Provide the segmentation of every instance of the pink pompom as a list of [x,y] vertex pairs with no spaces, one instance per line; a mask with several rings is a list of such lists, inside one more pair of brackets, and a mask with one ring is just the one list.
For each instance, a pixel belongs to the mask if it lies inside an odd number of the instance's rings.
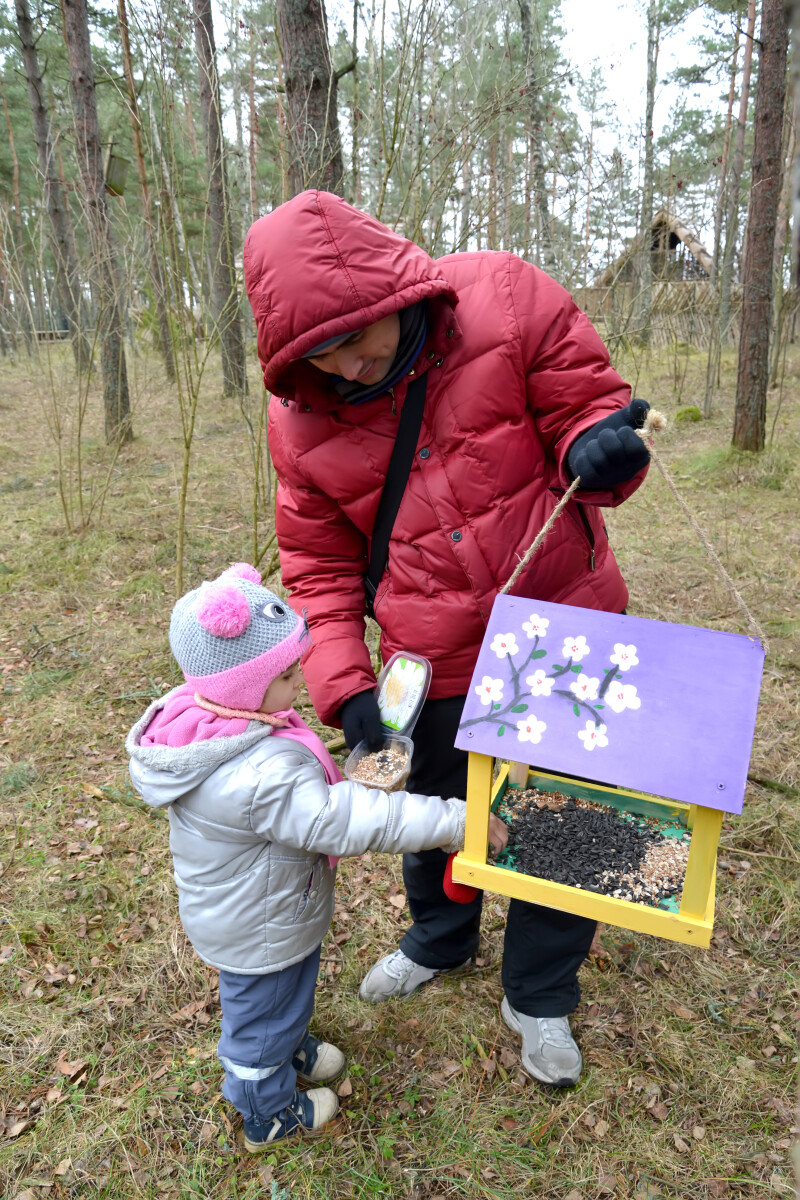
[[233,586],[215,583],[203,589],[197,609],[197,616],[200,623],[206,630],[216,636],[230,638],[238,636],[246,630],[250,623],[251,617],[247,599],[241,590]]
[[260,574],[257,569],[248,563],[242,562],[235,562],[220,575],[221,580],[230,580],[240,578],[260,586],[262,582]]

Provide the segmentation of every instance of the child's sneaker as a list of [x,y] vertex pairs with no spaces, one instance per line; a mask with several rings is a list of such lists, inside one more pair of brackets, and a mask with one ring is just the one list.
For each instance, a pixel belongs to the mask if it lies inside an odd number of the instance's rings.
[[319,1088],[305,1093],[296,1090],[290,1103],[270,1120],[263,1123],[244,1121],[244,1145],[249,1152],[260,1152],[276,1141],[295,1134],[314,1135],[337,1114],[339,1103],[336,1094],[329,1088]]
[[340,1074],[345,1065],[346,1059],[342,1051],[330,1043],[322,1042],[307,1032],[302,1042],[296,1051],[292,1060],[292,1065],[301,1079],[313,1083],[328,1082]]

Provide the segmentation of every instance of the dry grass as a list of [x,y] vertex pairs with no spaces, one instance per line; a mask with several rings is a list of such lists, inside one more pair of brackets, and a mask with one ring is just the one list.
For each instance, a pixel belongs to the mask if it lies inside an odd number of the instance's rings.
[[[436,982],[410,1002],[368,1009],[354,995],[365,965],[394,944],[405,921],[398,861],[377,855],[343,864],[335,923],[325,946],[316,1025],[347,1049],[352,1092],[332,1130],[313,1142],[279,1147],[264,1160],[242,1154],[236,1119],[218,1095],[216,974],[196,960],[178,925],[164,820],[143,812],[128,786],[122,741],[147,699],[176,682],[164,632],[174,581],[174,518],[180,450],[176,413],[150,356],[136,359],[136,441],[113,465],[103,519],[75,537],[64,533],[51,443],[41,405],[69,410],[69,370],[52,393],[42,363],[2,364],[3,505],[0,526],[4,703],[0,728],[0,962],[3,986],[0,1049],[0,1181],[4,1195],[25,1197],[444,1197],[755,1197],[791,1194],[789,1145],[797,1123],[795,1083],[798,989],[798,649],[800,415],[784,403],[772,449],[755,459],[729,453],[733,362],[728,360],[717,414],[708,424],[675,424],[662,440],[662,454],[771,641],[751,771],[765,786],[752,785],[744,815],[724,827],[716,934],[708,953],[605,928],[582,972],[584,999],[574,1021],[588,1067],[578,1087],[562,1094],[535,1086],[516,1067],[514,1038],[498,1020],[504,900],[487,897],[481,957],[470,973]],[[607,519],[639,615],[740,630],[738,614],[654,471],[645,489]],[[240,412],[206,380],[193,464],[186,580],[190,583],[251,552],[250,458]],[[701,394],[705,356],[678,350],[628,365],[641,393],[669,414]],[[106,452],[88,445],[87,481],[102,481]],[[795,353],[785,391],[796,393],[800,356]]]

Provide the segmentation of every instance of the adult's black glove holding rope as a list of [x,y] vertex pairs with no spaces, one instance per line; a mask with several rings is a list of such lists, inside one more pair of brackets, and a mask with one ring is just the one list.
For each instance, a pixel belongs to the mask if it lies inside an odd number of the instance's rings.
[[635,431],[644,425],[650,405],[642,399],[633,399],[629,405],[603,419],[579,436],[570,448],[567,455],[567,467],[572,479],[580,475],[580,488],[584,490],[607,490],[629,480],[649,463],[650,455],[644,442]]

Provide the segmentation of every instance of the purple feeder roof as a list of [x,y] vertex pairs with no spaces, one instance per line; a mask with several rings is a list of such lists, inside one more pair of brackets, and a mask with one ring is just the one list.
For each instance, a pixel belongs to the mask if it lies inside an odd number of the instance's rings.
[[468,693],[456,741],[458,748],[517,761],[545,770],[733,813],[741,812],[753,738],[764,657],[760,642],[747,636],[499,594],[495,601]]

